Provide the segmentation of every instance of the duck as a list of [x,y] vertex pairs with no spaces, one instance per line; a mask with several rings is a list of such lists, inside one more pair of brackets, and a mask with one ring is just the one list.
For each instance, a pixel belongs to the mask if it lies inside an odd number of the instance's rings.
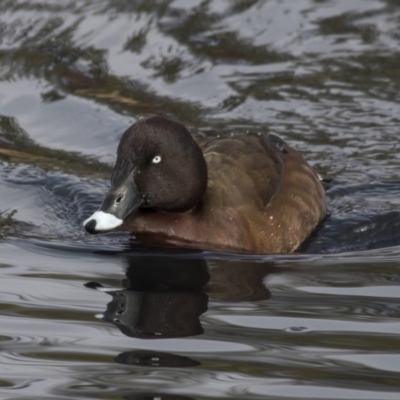
[[137,237],[146,238],[154,242],[194,248],[199,250],[259,254],[291,253],[297,251],[325,217],[327,210],[325,191],[318,176],[299,152],[277,136],[267,132],[235,132],[225,135],[215,135],[209,138],[202,136],[193,136],[182,123],[160,116],[150,116],[137,121],[124,132],[118,145],[116,162],[111,177],[111,186],[102,203],[100,209],[84,221],[83,225],[88,233],[115,232],[127,231]]

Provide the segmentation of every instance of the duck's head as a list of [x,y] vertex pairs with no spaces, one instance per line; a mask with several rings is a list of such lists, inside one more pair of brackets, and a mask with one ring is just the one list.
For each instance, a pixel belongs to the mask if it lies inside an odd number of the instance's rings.
[[117,153],[117,160],[111,178],[111,187],[105,198],[99,211],[97,211],[82,224],[89,233],[111,230],[122,224],[125,217],[139,208],[148,208],[156,211],[177,212],[184,212],[189,210],[201,201],[207,186],[207,166],[201,150],[187,129],[181,124],[162,117],[154,116],[139,121],[132,125],[122,136]]

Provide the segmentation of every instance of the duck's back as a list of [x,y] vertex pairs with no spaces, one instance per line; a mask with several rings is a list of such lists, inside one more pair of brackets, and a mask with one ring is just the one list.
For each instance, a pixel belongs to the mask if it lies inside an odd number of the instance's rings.
[[206,195],[202,203],[200,217],[207,225],[203,230],[202,240],[206,240],[210,233],[214,244],[222,247],[257,253],[285,253],[295,251],[311,233],[326,214],[326,205],[325,194],[317,176],[300,154],[274,135],[249,133],[244,135],[237,135],[203,144],[203,152],[208,166],[208,186]]
[[204,146],[203,152],[208,168],[208,196],[212,196],[212,202],[221,206],[231,206],[235,207],[249,205],[259,210],[263,209],[278,192],[281,184],[283,173],[284,153],[270,144],[270,136],[247,134],[233,136],[219,140],[215,140]]

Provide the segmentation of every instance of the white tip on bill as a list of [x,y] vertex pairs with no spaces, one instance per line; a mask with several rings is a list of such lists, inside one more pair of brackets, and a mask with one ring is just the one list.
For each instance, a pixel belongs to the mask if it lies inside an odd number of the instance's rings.
[[93,220],[96,222],[95,228],[94,229],[95,231],[99,231],[110,230],[119,226],[123,223],[123,220],[118,218],[113,215],[109,213],[106,213],[102,211],[96,211],[94,214],[83,222],[83,226],[85,227],[87,223]]

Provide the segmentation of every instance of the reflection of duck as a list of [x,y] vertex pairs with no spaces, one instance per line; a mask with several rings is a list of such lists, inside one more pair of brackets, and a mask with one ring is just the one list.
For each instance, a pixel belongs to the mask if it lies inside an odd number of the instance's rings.
[[206,311],[207,297],[204,293],[196,292],[191,292],[187,293],[181,292],[145,292],[143,293],[126,290],[110,293],[114,299],[108,306],[105,316],[105,320],[111,320],[125,335],[135,337],[150,339],[192,336],[204,333],[199,320],[199,316]]
[[160,117],[150,117],[134,124],[123,134],[118,150],[118,157],[111,179],[111,188],[100,209],[84,222],[86,230],[92,233],[114,229],[130,231],[136,234],[145,233],[153,235],[153,239],[175,243],[185,243],[199,248],[222,249],[239,252],[265,253],[292,252],[308,237],[327,212],[324,191],[316,175],[300,154],[274,135],[255,133],[233,134],[229,137],[203,141],[200,147],[182,124]]
[[154,256],[133,257],[128,259],[129,265],[124,282],[126,289],[108,293],[114,298],[108,306],[104,318],[114,323],[122,332],[128,336],[150,339],[192,336],[204,333],[198,317],[207,310],[207,295],[201,291],[209,278],[205,260],[199,259],[172,258],[171,256]]
[[218,300],[239,302],[244,301],[257,301],[269,298],[270,294],[263,282],[265,276],[274,270],[270,263],[265,263],[246,261],[205,260],[198,254],[167,253],[146,255],[134,253],[126,257],[128,264],[123,290],[109,292],[113,299],[108,305],[104,315],[104,319],[113,323],[127,336],[151,339],[193,336],[202,334],[203,330],[199,318],[207,309],[208,297]]

